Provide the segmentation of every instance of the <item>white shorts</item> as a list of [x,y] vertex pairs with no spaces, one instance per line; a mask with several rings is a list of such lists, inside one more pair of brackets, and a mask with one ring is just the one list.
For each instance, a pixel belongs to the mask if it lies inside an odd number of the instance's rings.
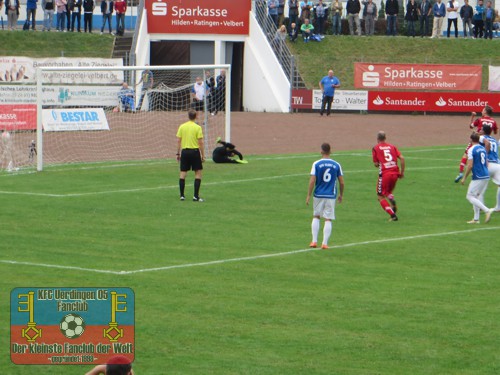
[[313,216],[317,216],[322,217],[326,219],[335,220],[335,211],[336,199],[323,198],[319,198],[313,197]]
[[489,180],[472,180],[469,185],[468,188],[467,195],[471,195],[475,197],[479,197],[483,196],[487,188]]
[[488,169],[490,178],[492,182],[498,185],[500,185],[500,164],[496,163],[490,163],[492,162],[488,163]]

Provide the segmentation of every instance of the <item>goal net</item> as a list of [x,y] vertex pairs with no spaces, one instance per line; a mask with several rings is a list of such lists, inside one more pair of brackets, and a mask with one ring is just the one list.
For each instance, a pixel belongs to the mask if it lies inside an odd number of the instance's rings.
[[[197,121],[203,128],[206,156],[210,155],[218,136],[230,141],[230,65],[209,65],[205,66],[157,66],[70,68],[38,68],[36,90],[37,132],[9,130],[9,135],[2,135],[2,168],[17,168],[36,165],[38,171],[47,166],[74,163],[136,161],[175,158],[177,147],[176,131],[179,125],[188,120],[188,109],[195,108],[198,114]],[[202,89],[195,87],[200,80]]]

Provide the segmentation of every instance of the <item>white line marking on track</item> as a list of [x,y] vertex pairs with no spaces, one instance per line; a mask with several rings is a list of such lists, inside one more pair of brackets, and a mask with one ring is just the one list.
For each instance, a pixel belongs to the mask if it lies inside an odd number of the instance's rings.
[[[9,260],[0,260],[0,263],[8,264],[32,266],[50,268],[98,273],[118,275],[129,275],[141,273],[160,271],[166,271],[174,269],[206,266],[236,262],[250,261],[267,258],[285,256],[314,251],[329,251],[313,248],[309,248],[283,252],[267,254],[254,256],[224,259],[197,263],[191,263],[167,266],[134,270],[126,271],[123,270],[119,271],[95,269],[73,266],[67,266],[39,263]],[[453,235],[458,235],[487,230],[498,230],[500,227],[485,227],[466,230],[434,233],[418,235],[383,239],[366,241],[331,246],[329,250],[340,249],[375,244],[435,237],[439,237]]]

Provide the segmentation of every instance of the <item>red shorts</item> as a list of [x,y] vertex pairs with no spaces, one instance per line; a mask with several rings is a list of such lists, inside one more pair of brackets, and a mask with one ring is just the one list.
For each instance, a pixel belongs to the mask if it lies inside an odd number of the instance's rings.
[[381,176],[379,176],[377,184],[377,194],[383,196],[387,196],[391,194],[395,188],[397,181],[399,177],[399,174],[395,173],[391,173],[389,174],[385,174]]

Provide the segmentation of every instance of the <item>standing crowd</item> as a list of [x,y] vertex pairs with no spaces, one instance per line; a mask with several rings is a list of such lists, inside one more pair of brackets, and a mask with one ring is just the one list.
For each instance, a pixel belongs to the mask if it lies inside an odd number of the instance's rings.
[[[82,32],[82,17],[83,19],[83,32],[93,33],[93,27],[94,10],[96,6],[96,0],[40,0],[40,6],[44,16],[42,26],[42,31],[51,31],[54,26],[54,18],[55,20],[55,30],[62,32],[73,31]],[[100,29],[101,34],[103,33],[107,22],[109,34],[123,35],[125,27],[125,16],[127,8],[127,2],[124,0],[103,0],[100,4],[100,11],[102,15],[102,25]],[[5,12],[7,19],[6,30],[17,30],[19,18],[22,10],[20,0],[0,0],[0,12]],[[39,0],[27,0],[26,5],[26,16],[22,30],[37,30],[36,20],[36,16],[39,5]],[[113,12],[116,16],[116,30],[113,34],[112,27],[112,20]],[[3,21],[2,16],[2,28],[4,28]]]
[[[446,20],[446,34],[448,38],[453,34],[458,39],[458,20],[462,22],[464,37],[492,39],[494,30],[500,30],[500,18],[492,0],[477,0],[477,4],[474,8],[469,4],[469,0],[465,0],[461,5],[459,0],[407,0],[404,9],[400,9],[399,0],[386,0],[382,2],[383,9],[379,9],[373,0],[348,0],[344,3],[340,0],[333,0],[328,5],[321,0],[314,1],[310,0],[256,0],[256,6],[270,18],[277,28],[274,40],[278,47],[287,37],[293,42],[297,40],[298,35],[302,35],[305,43],[311,40],[321,40],[330,28],[330,33],[334,35],[343,35],[342,20],[344,16],[344,10],[348,26],[348,34],[362,36],[361,20],[364,20],[364,35],[371,36],[375,34],[375,24],[382,15],[386,21],[385,34],[391,36],[396,36],[402,27],[398,20],[398,14],[403,14],[406,26],[406,35],[413,37],[418,36],[436,38],[442,38]],[[286,7],[288,11],[288,23],[285,17]]]

